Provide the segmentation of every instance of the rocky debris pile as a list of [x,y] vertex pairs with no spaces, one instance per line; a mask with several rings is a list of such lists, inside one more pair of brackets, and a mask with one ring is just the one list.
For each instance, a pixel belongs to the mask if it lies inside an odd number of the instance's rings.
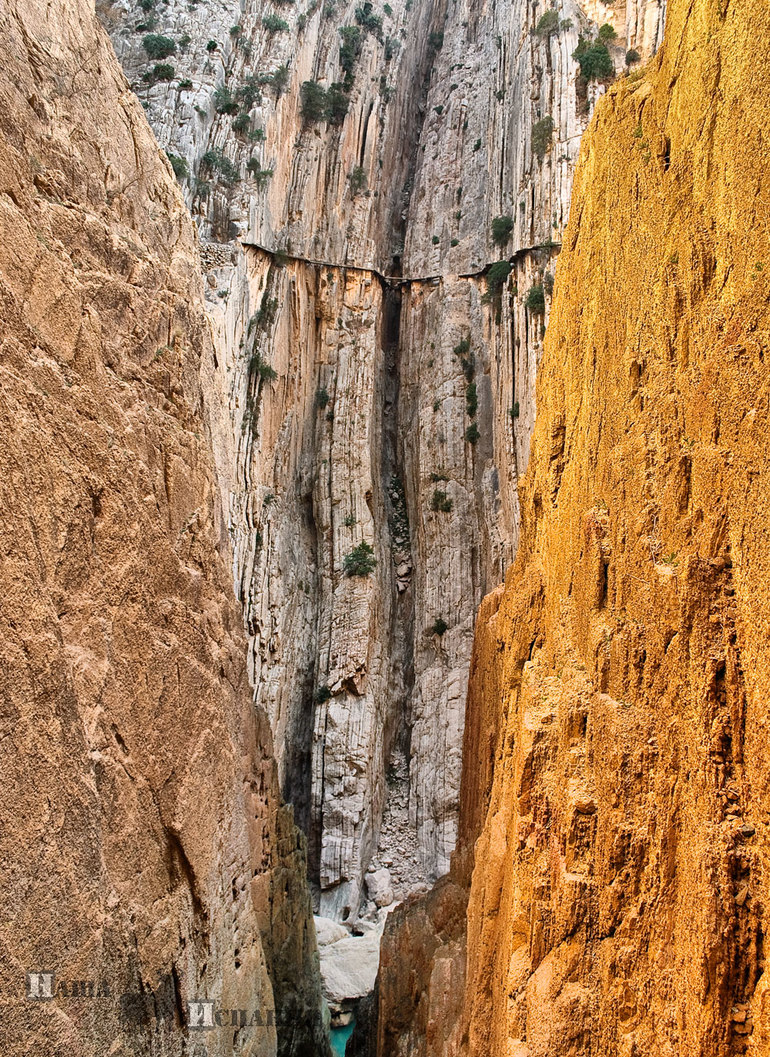
[[392,902],[401,903],[409,894],[427,890],[430,881],[422,865],[417,835],[409,816],[409,775],[406,755],[400,750],[394,750],[387,774],[388,793],[384,813],[377,853],[373,857],[365,879],[367,892],[370,901],[366,909],[368,913],[389,903],[376,901],[387,894],[387,885],[392,892]]
[[392,538],[392,552],[394,565],[396,569],[396,585],[399,593],[405,592],[410,583],[413,569],[409,527],[404,489],[402,481],[397,475],[393,475],[388,491],[391,506],[390,523]]

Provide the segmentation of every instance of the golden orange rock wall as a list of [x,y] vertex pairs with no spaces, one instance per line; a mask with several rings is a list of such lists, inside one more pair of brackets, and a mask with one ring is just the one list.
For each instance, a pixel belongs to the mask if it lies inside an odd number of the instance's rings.
[[768,1052],[763,937],[767,897],[768,743],[767,714],[770,601],[768,342],[770,279],[770,180],[767,167],[770,101],[766,88],[770,11],[763,2],[677,1],[669,5],[666,44],[645,77],[622,79],[601,106],[584,142],[538,387],[532,464],[524,485],[522,546],[493,623],[480,623],[480,656],[498,660],[500,729],[490,807],[476,851],[469,910],[466,1024],[470,1053],[511,1056],[568,1054],[720,1054]]
[[[664,47],[643,76],[622,78],[603,101],[584,140],[537,389],[537,414],[531,463],[522,490],[523,541],[503,591],[479,618],[467,718],[462,833],[475,852],[468,910],[465,1003],[459,1018],[429,969],[421,974],[422,1004],[442,1026],[441,1043],[418,1052],[515,1057],[767,1054],[770,1050],[770,1006],[764,969],[764,918],[768,897],[770,592],[768,339],[770,284],[770,95],[767,91],[770,8],[760,0],[671,0]],[[405,927],[386,936],[379,1013],[387,1025],[391,1000],[382,987],[392,953],[422,944]],[[381,1035],[381,1053],[410,1053],[404,1031],[395,1040]],[[465,881],[468,850],[455,859],[455,881]],[[490,797],[484,746],[494,744]]]

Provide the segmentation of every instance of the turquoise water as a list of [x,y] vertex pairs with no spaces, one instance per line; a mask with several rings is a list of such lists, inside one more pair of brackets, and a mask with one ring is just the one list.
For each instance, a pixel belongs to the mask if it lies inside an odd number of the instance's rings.
[[331,1034],[332,1050],[337,1057],[344,1057],[347,1041],[351,1035],[353,1030],[354,1024],[352,1023],[344,1027],[331,1029]]

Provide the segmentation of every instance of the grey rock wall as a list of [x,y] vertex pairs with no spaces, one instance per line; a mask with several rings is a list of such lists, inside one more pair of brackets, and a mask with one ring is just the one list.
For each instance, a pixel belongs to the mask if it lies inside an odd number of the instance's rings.
[[[659,41],[664,11],[660,1],[558,0],[553,33],[536,32],[547,6],[524,0],[495,4],[471,0],[400,0],[371,8],[383,29],[362,33],[346,115],[341,125],[302,120],[301,84],[312,78],[325,89],[341,81],[340,29],[357,25],[357,3],[289,4],[170,1],[154,8],[156,31],[176,38],[175,79],[148,87],[139,11],[126,0],[100,0],[99,8],[162,145],[185,160],[191,175],[182,182],[203,238],[217,364],[209,382],[218,395],[217,468],[234,555],[233,577],[245,610],[256,698],[272,719],[284,790],[309,838],[311,875],[318,884],[321,914],[343,918],[357,915],[366,866],[388,862],[401,874],[403,891],[445,873],[456,836],[464,708],[475,611],[511,559],[518,539],[517,479],[526,467],[535,412],[535,379],[550,297],[549,279],[568,213],[572,176],[581,138],[602,85],[580,86],[574,53],[580,35],[595,36],[599,23],[612,22],[618,34],[609,51],[620,74],[630,47],[648,57]],[[345,576],[344,560],[361,542],[371,546],[377,563],[369,576]],[[486,272],[500,259],[511,262],[511,274],[490,300]],[[510,237],[496,245],[491,221],[511,217]],[[218,103],[241,100],[240,115],[216,113]],[[289,26],[270,34],[263,25],[271,13]],[[281,91],[269,81],[285,66]],[[530,292],[544,286],[542,305]]]

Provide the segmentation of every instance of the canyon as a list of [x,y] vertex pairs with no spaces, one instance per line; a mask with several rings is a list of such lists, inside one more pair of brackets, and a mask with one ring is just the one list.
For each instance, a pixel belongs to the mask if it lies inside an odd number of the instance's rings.
[[[570,0],[542,10],[521,0],[502,8],[403,0],[380,12],[353,4],[275,5],[267,1],[189,4],[184,0],[140,8],[127,0],[100,0],[96,7],[159,141],[181,173],[185,197],[200,231],[215,338],[220,413],[213,436],[223,506],[228,512],[236,592],[244,607],[256,699],[271,719],[283,791],[308,839],[310,875],[321,916],[353,921],[366,901],[365,876],[388,869],[397,900],[446,874],[457,837],[465,700],[476,610],[513,560],[519,533],[518,479],[526,467],[534,415],[534,381],[550,304],[553,262],[561,244],[580,139],[603,83],[581,80],[573,54],[582,36],[616,22],[607,58],[621,72],[631,48],[639,58],[654,53],[662,33],[664,5],[652,2],[583,6]],[[145,46],[148,30],[172,43],[173,78],[157,80]],[[344,114],[330,121],[306,106],[307,85],[344,96]],[[368,576],[344,576],[345,559],[361,547],[371,548],[372,568]],[[511,276],[490,295],[489,267],[501,261]],[[510,218],[502,236],[495,237],[494,218]]]
[[[347,1054],[415,1057],[768,1053],[762,917],[766,885],[767,413],[767,95],[762,86],[769,15],[760,0],[508,0],[397,0],[390,4],[253,0],[2,0],[10,60],[2,76],[3,477],[2,672],[9,744],[3,852],[14,894],[3,937],[5,993],[20,996],[29,972],[108,982],[107,1014],[60,989],[55,1002],[11,1001],[8,1052],[153,1053],[329,1054],[328,1025],[357,1024]],[[189,1029],[190,1004],[203,995],[237,1016],[203,1038]]]

